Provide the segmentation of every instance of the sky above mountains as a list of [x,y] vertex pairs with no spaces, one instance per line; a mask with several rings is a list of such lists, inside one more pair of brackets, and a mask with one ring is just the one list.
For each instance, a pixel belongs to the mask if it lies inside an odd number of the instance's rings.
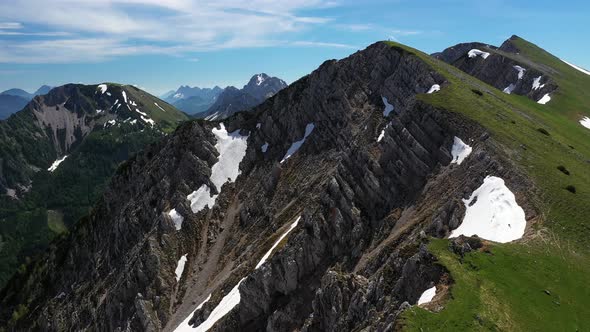
[[159,95],[184,83],[203,87],[233,85],[242,87],[253,73],[263,72],[282,78],[290,83],[313,70],[325,60],[344,57],[376,41],[391,39],[431,53],[460,42],[479,41],[498,45],[514,33],[535,43],[565,60],[590,69],[590,46],[585,42],[590,31],[587,21],[590,14],[590,2],[580,0],[560,1],[521,1],[499,0],[476,1],[454,0],[379,0],[349,1],[291,0],[287,1],[259,0],[240,1],[236,0],[203,1],[191,0],[1,0],[0,5],[0,91],[15,87],[33,91],[43,84],[55,86],[71,82],[90,84],[109,81],[133,84]]

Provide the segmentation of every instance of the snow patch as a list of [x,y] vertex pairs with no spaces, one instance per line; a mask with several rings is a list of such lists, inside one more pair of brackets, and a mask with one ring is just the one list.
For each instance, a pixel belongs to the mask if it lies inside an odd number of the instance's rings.
[[299,216],[281,236],[277,239],[273,245],[261,259],[257,265],[256,265],[255,269],[257,269],[265,263],[272,253],[273,251],[286,236],[297,226],[301,218],[301,216]]
[[189,322],[193,316],[196,311],[201,309],[205,303],[207,303],[211,298],[211,294],[209,294],[207,298],[197,306],[197,307],[192,313],[188,315],[185,319],[174,331],[175,332],[191,332],[195,331],[191,325],[189,325]]
[[269,145],[268,142],[264,142],[266,143],[261,146],[261,151],[264,153],[266,153],[267,150]]
[[[229,134],[222,123],[220,123],[220,129],[213,128],[212,132],[216,136],[217,140],[215,147],[219,153],[218,161],[213,165],[210,180],[219,192],[223,184],[227,182],[233,182],[239,174],[239,165],[246,153],[247,143],[248,136],[243,136],[239,134],[239,129]],[[204,183],[198,190],[187,196],[187,199],[191,201],[191,208],[194,213],[200,212],[206,205],[212,208],[218,195],[211,196],[209,187]]]
[[541,104],[545,104],[551,100],[551,98],[549,94],[547,94],[549,93],[545,94],[542,98],[537,101],[537,103]]
[[97,109],[96,112],[98,114],[102,113],[103,111],[104,110]]
[[208,205],[211,209],[215,203],[217,195],[211,196],[209,187],[204,183],[199,189],[193,192],[187,196],[187,200],[191,201],[191,210],[195,213],[200,211]]
[[288,159],[299,150],[300,147],[302,146],[306,139],[311,133],[315,127],[314,123],[310,123],[306,125],[306,127],[304,137],[300,140],[293,143],[292,144],[285,155],[280,162],[281,163],[285,162]]
[[101,94],[103,94],[107,91],[108,87],[106,84],[99,84],[97,88],[101,91]]
[[386,129],[383,129],[377,139],[377,142],[379,142],[384,138],[385,130]]
[[261,123],[257,123],[256,125],[256,129],[260,129],[261,125]]
[[69,155],[66,155],[61,158],[54,161],[51,166],[47,169],[50,172],[54,172],[58,167],[68,156]]
[[186,254],[182,256],[181,257],[178,261],[177,266],[175,271],[176,277],[176,279],[177,283],[180,279],[183,273],[186,261],[187,261],[187,254]]
[[510,94],[511,94],[515,88],[516,86],[516,85],[512,83],[502,91],[505,93]]
[[518,65],[514,65],[513,68],[518,71],[518,78],[519,80],[523,78],[524,74],[524,73],[526,70],[526,69]]
[[436,286],[434,286],[428,289],[423,292],[418,300],[417,305],[425,304],[431,302],[434,297],[436,293]]
[[479,56],[480,56],[484,59],[486,59],[490,54],[490,53],[482,51],[478,49],[473,49],[468,52],[468,56],[469,58],[473,58]]
[[472,151],[472,147],[464,143],[460,138],[456,137],[454,137],[454,142],[452,147],[451,152],[453,158],[451,162],[452,163],[456,163],[459,165],[462,163],[465,158],[467,158]]
[[381,132],[377,139],[377,142],[380,142],[384,137],[386,129],[388,128],[390,124],[388,123]]
[[256,85],[259,86],[265,81],[264,77],[260,74],[257,75],[257,80]]
[[184,220],[183,216],[179,214],[176,210],[177,209],[171,209],[168,214],[174,222],[176,230],[180,230],[182,226],[183,220]]
[[542,76],[539,76],[533,80],[532,89],[535,90],[543,88],[546,85],[540,83],[542,78]]
[[388,102],[388,100],[386,97],[382,96],[382,100],[385,106],[383,113],[383,114],[386,118],[394,109],[394,106]]
[[590,75],[590,71],[587,70],[583,68],[568,62],[562,59],[560,59],[560,60],[577,70],[588,75]]
[[521,238],[525,232],[526,222],[524,210],[517,204],[514,194],[506,187],[503,179],[493,176],[487,176],[481,186],[472,193],[469,199],[463,201],[466,208],[465,216],[462,223],[457,229],[453,230],[449,237],[452,238],[462,235],[468,236],[477,235],[481,238],[496,242],[505,243]]
[[151,125],[153,127],[155,125],[155,121],[148,117],[140,116],[142,120],[146,123]]
[[161,111],[166,112],[164,109],[155,102],[154,101],[154,105],[160,109]]
[[127,102],[127,96],[125,91],[123,89],[122,91],[122,96],[125,102],[126,104]]
[[589,129],[590,129],[590,119],[589,117],[585,117],[579,121],[581,125]]
[[441,88],[439,84],[435,84],[428,90],[427,94],[432,94],[432,93],[440,91],[440,87]]
[[[223,317],[239,304],[241,299],[239,289],[240,284],[247,278],[244,277],[232,288],[228,294],[224,296],[217,306],[213,310],[205,321],[195,328],[192,328],[188,323],[196,310],[200,309],[205,302],[207,302],[210,297],[206,300],[175,329],[175,332],[182,332],[186,331],[197,332],[205,332],[215,325],[216,322]],[[254,269],[258,269],[269,258],[273,251],[278,245],[297,225],[301,217],[298,217],[295,222],[292,223],[288,230],[279,237],[258,263]]]

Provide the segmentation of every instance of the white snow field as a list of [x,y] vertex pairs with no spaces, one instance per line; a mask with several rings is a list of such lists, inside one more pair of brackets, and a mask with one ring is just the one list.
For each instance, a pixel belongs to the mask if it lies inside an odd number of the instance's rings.
[[173,209],[169,211],[169,215],[173,221],[175,225],[176,230],[180,230],[182,226],[183,220],[184,220],[183,216],[179,214],[176,210],[177,209]]
[[177,283],[180,279],[184,270],[185,264],[187,260],[187,254],[186,254],[182,256],[181,257],[178,261],[176,271],[175,269],[176,279]]
[[280,162],[281,164],[291,157],[292,155],[296,153],[303,144],[308,136],[309,136],[315,127],[314,123],[310,123],[306,125],[306,127],[304,137],[300,140],[293,143],[286,153],[285,155]]
[[432,94],[432,93],[440,91],[440,86],[439,84],[435,84],[428,90],[427,94]]
[[161,111],[166,112],[162,107],[155,102],[154,101],[154,105],[160,109]]
[[476,235],[484,239],[501,243],[509,242],[521,238],[525,232],[526,222],[524,210],[517,203],[514,195],[505,185],[503,179],[493,176],[487,176],[481,186],[473,192],[469,199],[463,201],[466,208],[465,216],[461,225],[450,234],[449,238],[453,238],[462,235],[469,236]]
[[436,286],[434,286],[428,289],[423,292],[418,300],[417,305],[425,304],[431,302],[434,297],[436,293]]
[[516,86],[516,85],[512,83],[502,91],[505,93],[510,94],[511,94],[515,88]]
[[518,65],[514,65],[513,68],[518,71],[518,78],[519,80],[523,78],[524,74],[524,73],[526,70],[526,69]]
[[588,75],[590,75],[590,71],[587,70],[578,66],[568,62],[562,59],[560,59],[560,60],[577,70]]
[[465,158],[467,158],[472,151],[472,147],[463,142],[460,138],[456,137],[454,137],[454,142],[451,151],[452,159],[451,163],[455,163],[459,165],[462,163]]
[[484,60],[485,59],[490,55],[490,53],[482,51],[478,49],[473,49],[468,52],[468,56],[469,58],[473,58],[477,56],[481,56]]
[[581,125],[589,129],[590,129],[590,119],[589,117],[585,117],[583,118],[579,121]]
[[51,166],[47,169],[50,172],[54,172],[58,167],[68,156],[69,155],[66,155],[61,158],[54,161]]
[[[224,296],[217,306],[213,310],[207,319],[194,329],[188,323],[188,322],[196,310],[200,309],[204,303],[208,301],[210,297],[202,303],[175,329],[175,332],[183,332],[187,331],[196,332],[204,332],[209,330],[217,321],[223,317],[239,304],[240,300],[239,285],[248,277],[243,277],[230,291],[226,296]],[[269,258],[273,251],[278,245],[297,225],[301,217],[298,217],[282,235],[277,239],[273,245],[265,254],[255,267],[255,270],[259,268]]]
[[97,88],[101,90],[101,94],[103,94],[107,91],[108,87],[106,84],[99,84]]
[[264,153],[266,153],[267,150],[269,145],[268,142],[264,142],[266,143],[261,146],[261,151]]
[[203,305],[209,301],[211,297],[210,293],[207,298],[201,302],[193,312],[186,317],[184,321],[180,324],[178,326],[174,331],[177,332],[187,332],[191,331],[192,332],[196,330],[190,326],[189,323],[190,320],[196,311],[201,309]]
[[551,98],[549,94],[545,94],[542,98],[537,101],[537,103],[541,104],[545,104],[551,100]]
[[544,84],[540,84],[540,83],[542,76],[538,76],[540,77],[535,78],[532,86],[533,90],[536,90],[544,87],[546,85]]
[[385,106],[383,113],[383,114],[386,118],[394,109],[394,106],[388,102],[388,100],[386,97],[382,96],[382,100]]
[[[233,182],[239,174],[239,165],[246,153],[247,143],[248,136],[243,136],[239,134],[239,129],[229,134],[221,122],[220,129],[214,128],[212,131],[217,140],[215,147],[219,153],[218,160],[211,169],[211,175],[210,179],[217,189],[219,191],[224,183],[228,182]],[[212,208],[216,201],[217,195],[211,196],[209,187],[204,183],[200,188],[187,196],[187,199],[191,201],[191,208],[194,213],[200,212],[206,205]]]

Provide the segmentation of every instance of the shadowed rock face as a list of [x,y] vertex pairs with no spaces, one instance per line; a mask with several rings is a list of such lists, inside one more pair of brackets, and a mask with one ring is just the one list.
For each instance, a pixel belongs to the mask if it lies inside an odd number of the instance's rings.
[[[250,112],[237,114],[224,121],[228,132],[239,131],[248,137],[248,147],[237,180],[220,188],[215,207],[193,214],[186,196],[210,180],[211,169],[219,158],[211,130],[218,124],[205,121],[185,123],[175,133],[123,165],[91,215],[35,265],[0,293],[0,322],[7,322],[18,304],[27,301],[29,310],[15,327],[52,330],[92,328],[98,330],[173,330],[211,293],[211,297],[191,319],[196,326],[205,320],[226,293],[242,279],[239,304],[213,327],[213,331],[259,330],[280,331],[299,329],[304,331],[393,330],[400,311],[416,302],[423,290],[444,281],[445,272],[422,245],[426,233],[443,237],[456,228],[464,213],[462,199],[478,187],[488,173],[499,175],[520,198],[528,219],[536,214],[524,193],[530,186],[530,182],[502,157],[498,146],[480,126],[455,114],[417,100],[416,95],[428,91],[433,84],[449,87],[444,78],[411,53],[381,42],[342,60],[325,62],[315,71],[286,88]],[[474,148],[472,154],[460,165],[450,164],[453,139],[457,135]],[[300,222],[264,264],[255,270],[255,265],[283,231],[301,215]],[[284,163],[280,163],[292,143],[302,139],[308,123],[315,126],[298,151]],[[174,273],[178,259],[187,253],[188,260],[179,283]],[[179,232],[167,212],[174,207],[185,219]],[[384,97],[394,106],[394,111],[384,118]]]
[[[557,89],[557,85],[546,72],[533,67],[526,61],[514,60],[518,58],[518,50],[513,41],[518,36],[513,36],[502,44],[500,48],[480,43],[465,43],[456,45],[448,48],[441,52],[432,54],[432,56],[450,64],[475,77],[503,91],[525,96],[535,101],[541,99],[545,94],[549,94]],[[473,49],[478,49],[491,54],[486,58],[479,56],[469,57],[468,52]],[[518,67],[526,70],[520,75]]]

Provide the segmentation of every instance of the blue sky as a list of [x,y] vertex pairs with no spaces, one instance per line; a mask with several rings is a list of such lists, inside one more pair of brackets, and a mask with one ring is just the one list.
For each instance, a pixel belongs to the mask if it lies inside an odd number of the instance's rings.
[[393,39],[429,53],[435,52],[460,42],[479,41],[498,45],[514,33],[533,42],[565,60],[590,69],[590,28],[587,21],[590,16],[590,1],[520,1],[498,0],[475,1],[453,0],[382,0],[350,1],[292,0],[288,1],[254,0],[245,1],[231,0],[205,1],[185,0],[0,0],[0,91],[17,86],[31,92],[43,84],[55,86],[71,82],[90,84],[104,82],[117,82],[137,85],[157,95],[186,84],[201,87],[234,85],[240,87],[255,73],[264,72],[284,79],[289,83],[310,72],[326,60],[342,58],[378,40]]

